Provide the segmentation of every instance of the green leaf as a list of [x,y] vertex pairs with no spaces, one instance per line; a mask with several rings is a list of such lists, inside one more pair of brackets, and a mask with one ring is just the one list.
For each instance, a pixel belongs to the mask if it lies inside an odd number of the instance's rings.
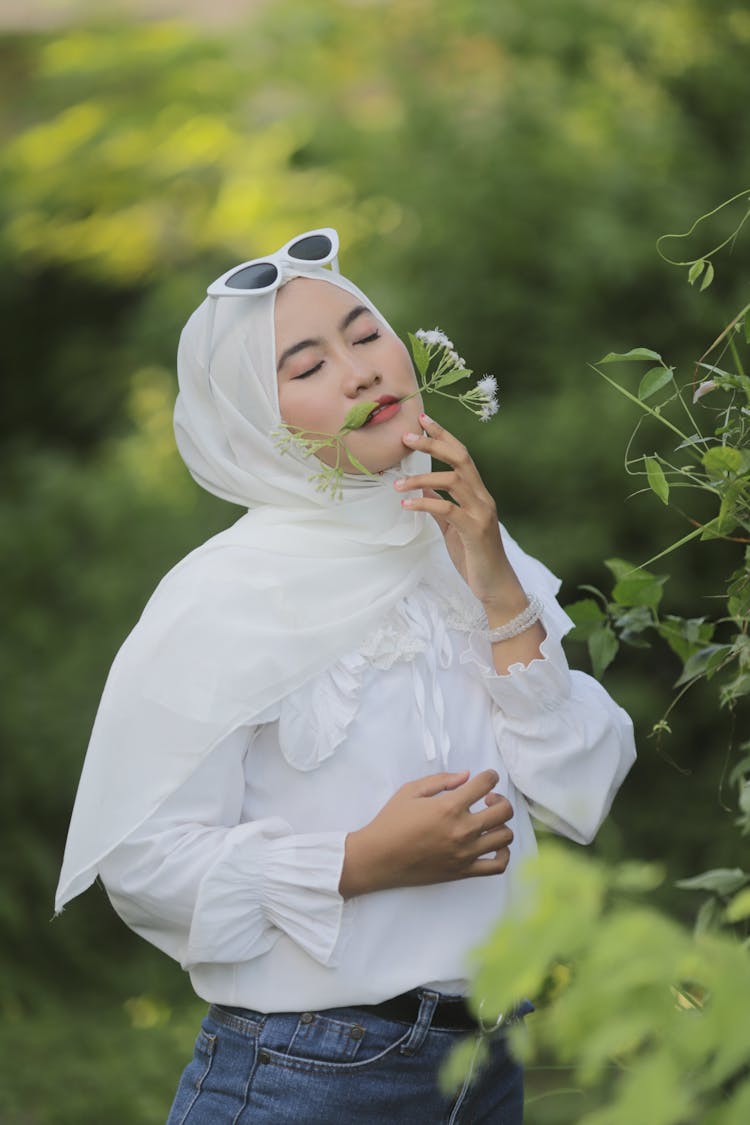
[[360,462],[350,450],[346,449],[345,452],[350,464],[360,472],[368,476],[373,476],[375,475]]
[[626,609],[624,612],[618,611],[616,615],[616,622],[618,629],[624,633],[639,633],[652,626],[654,623],[652,615],[647,606],[638,606]]
[[702,464],[710,476],[719,477],[727,473],[736,473],[742,470],[744,463],[744,459],[741,451],[727,445],[711,447],[702,457]]
[[626,892],[649,891],[654,890],[664,882],[665,873],[662,865],[657,863],[640,861],[621,861],[612,871],[612,879],[611,886],[615,889]]
[[731,646],[711,644],[704,647],[693,653],[685,663],[682,673],[676,682],[676,686],[681,686],[700,676],[710,677],[725,657],[731,650]]
[[713,264],[709,261],[707,264],[707,268],[700,287],[700,291],[703,291],[709,287],[714,278],[714,269]]
[[696,916],[694,928],[694,933],[696,937],[709,933],[717,930],[722,919],[722,912],[721,905],[716,898],[711,897],[704,900],[699,909]]
[[588,639],[588,647],[594,675],[600,679],[603,673],[615,657],[619,648],[619,642],[613,630],[607,625],[594,631]]
[[467,368],[452,368],[442,375],[434,382],[433,386],[425,388],[428,391],[441,388],[455,383],[463,379],[467,378],[473,374],[472,370]]
[[[740,760],[733,768],[729,776],[729,783],[732,785],[744,779],[745,775],[750,775],[750,754]],[[746,748],[748,744],[744,743],[742,748]]]
[[721,687],[720,696],[720,701],[722,706],[726,706],[741,698],[750,694],[750,672],[741,672]]
[[700,259],[694,262],[691,266],[688,273],[688,283],[692,286],[703,270],[706,265],[706,260]]
[[744,319],[744,330],[745,342],[750,344],[750,309],[748,309],[745,314]]
[[374,410],[378,408],[379,403],[371,401],[358,403],[350,409],[345,418],[339,433],[347,433],[357,429],[364,425]]
[[700,538],[701,541],[709,540],[723,537],[723,533],[719,529],[719,521],[718,517],[709,521],[703,526]]
[[661,599],[664,585],[669,576],[657,576],[641,570],[617,582],[613,590],[613,598],[618,604],[626,606],[647,606],[655,610]]
[[673,377],[673,369],[661,366],[656,366],[649,369],[641,380],[638,390],[637,395],[640,400],[644,400],[655,393],[670,382]]
[[733,573],[728,589],[728,609],[730,614],[735,617],[746,616],[750,614],[750,569],[743,568]]
[[575,627],[569,635],[572,640],[587,640],[596,629],[600,627],[602,622],[606,620],[606,615],[598,604],[592,599],[583,599],[574,603],[565,606],[565,611],[573,621]]
[[637,347],[625,353],[617,353],[611,352],[598,361],[599,363],[622,362],[629,362],[645,360],[662,360],[660,354],[650,349],[642,347]]
[[592,585],[588,584],[580,584],[579,589],[586,591],[595,595],[600,599],[606,603],[606,599],[600,590],[596,587]]
[[643,648],[650,648],[650,643],[641,634],[648,628],[652,627],[655,623],[651,612],[646,606],[639,606],[616,612],[615,623],[620,641],[632,647]]
[[701,618],[686,619],[668,614],[659,622],[658,632],[684,664],[697,649],[705,647],[710,642],[715,626],[713,622],[706,622]]
[[646,457],[645,459],[647,478],[650,487],[664,504],[668,504],[669,490],[669,484],[659,461],[656,457]]
[[738,802],[740,809],[743,814],[750,815],[750,783],[746,783],[741,787]]
[[746,504],[747,481],[742,480],[734,480],[726,489],[721,501],[719,513],[717,519],[717,530],[723,535],[729,535],[738,524],[740,511]]
[[746,887],[734,896],[727,909],[725,914],[725,918],[727,922],[733,923],[750,917],[750,887]]
[[638,571],[638,566],[626,560],[618,558],[612,558],[605,561],[605,565],[613,575],[616,581],[624,578],[634,572]]
[[430,362],[431,355],[430,351],[423,341],[412,333],[408,333],[413,360],[416,368],[420,375],[424,376],[426,372]]
[[743,887],[750,881],[750,877],[740,868],[729,869],[723,868],[716,868],[690,878],[677,881],[675,885],[680,889],[693,890],[703,890],[722,895],[731,894]]

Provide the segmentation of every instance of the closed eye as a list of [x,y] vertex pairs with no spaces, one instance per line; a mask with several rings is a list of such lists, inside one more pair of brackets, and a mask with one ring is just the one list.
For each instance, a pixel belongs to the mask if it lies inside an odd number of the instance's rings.
[[354,341],[355,345],[364,344],[371,342],[380,338],[380,332],[377,330],[371,334],[359,340]]
[[321,361],[312,368],[306,371],[301,373],[293,378],[292,381],[296,381],[298,379],[303,379],[308,377],[312,375],[322,368],[323,364],[323,361]]

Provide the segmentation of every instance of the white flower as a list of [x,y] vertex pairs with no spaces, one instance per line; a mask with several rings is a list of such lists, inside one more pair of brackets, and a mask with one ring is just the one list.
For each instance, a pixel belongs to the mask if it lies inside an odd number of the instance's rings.
[[696,403],[705,395],[716,389],[716,383],[713,379],[702,382],[696,389],[693,396],[693,403]]
[[494,376],[487,374],[476,384],[475,390],[480,406],[479,417],[481,421],[488,421],[492,416],[498,412],[497,391],[497,381]]
[[466,366],[465,360],[451,347],[448,351],[448,355],[455,368],[463,370]]
[[420,329],[416,331],[415,336],[428,346],[440,346],[453,350],[453,343],[437,326],[431,330],[424,330]]

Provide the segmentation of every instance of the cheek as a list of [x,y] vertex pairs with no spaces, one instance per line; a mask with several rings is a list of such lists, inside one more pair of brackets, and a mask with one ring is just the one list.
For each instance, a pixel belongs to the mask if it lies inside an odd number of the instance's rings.
[[303,431],[312,432],[325,432],[326,414],[325,404],[320,395],[316,395],[305,385],[298,387],[290,383],[279,388],[279,404],[282,421],[288,425]]

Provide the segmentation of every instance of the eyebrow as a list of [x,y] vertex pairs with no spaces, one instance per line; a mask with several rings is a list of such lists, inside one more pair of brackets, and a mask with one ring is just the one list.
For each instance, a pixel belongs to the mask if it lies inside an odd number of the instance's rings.
[[[299,341],[288,348],[282,353],[277,365],[277,372],[279,372],[287,360],[293,355],[309,347],[321,345],[324,341],[320,338],[312,338]],[[348,327],[360,316],[365,313],[371,313],[372,310],[363,305],[357,305],[348,311],[339,324],[338,327],[339,332],[343,332]]]

